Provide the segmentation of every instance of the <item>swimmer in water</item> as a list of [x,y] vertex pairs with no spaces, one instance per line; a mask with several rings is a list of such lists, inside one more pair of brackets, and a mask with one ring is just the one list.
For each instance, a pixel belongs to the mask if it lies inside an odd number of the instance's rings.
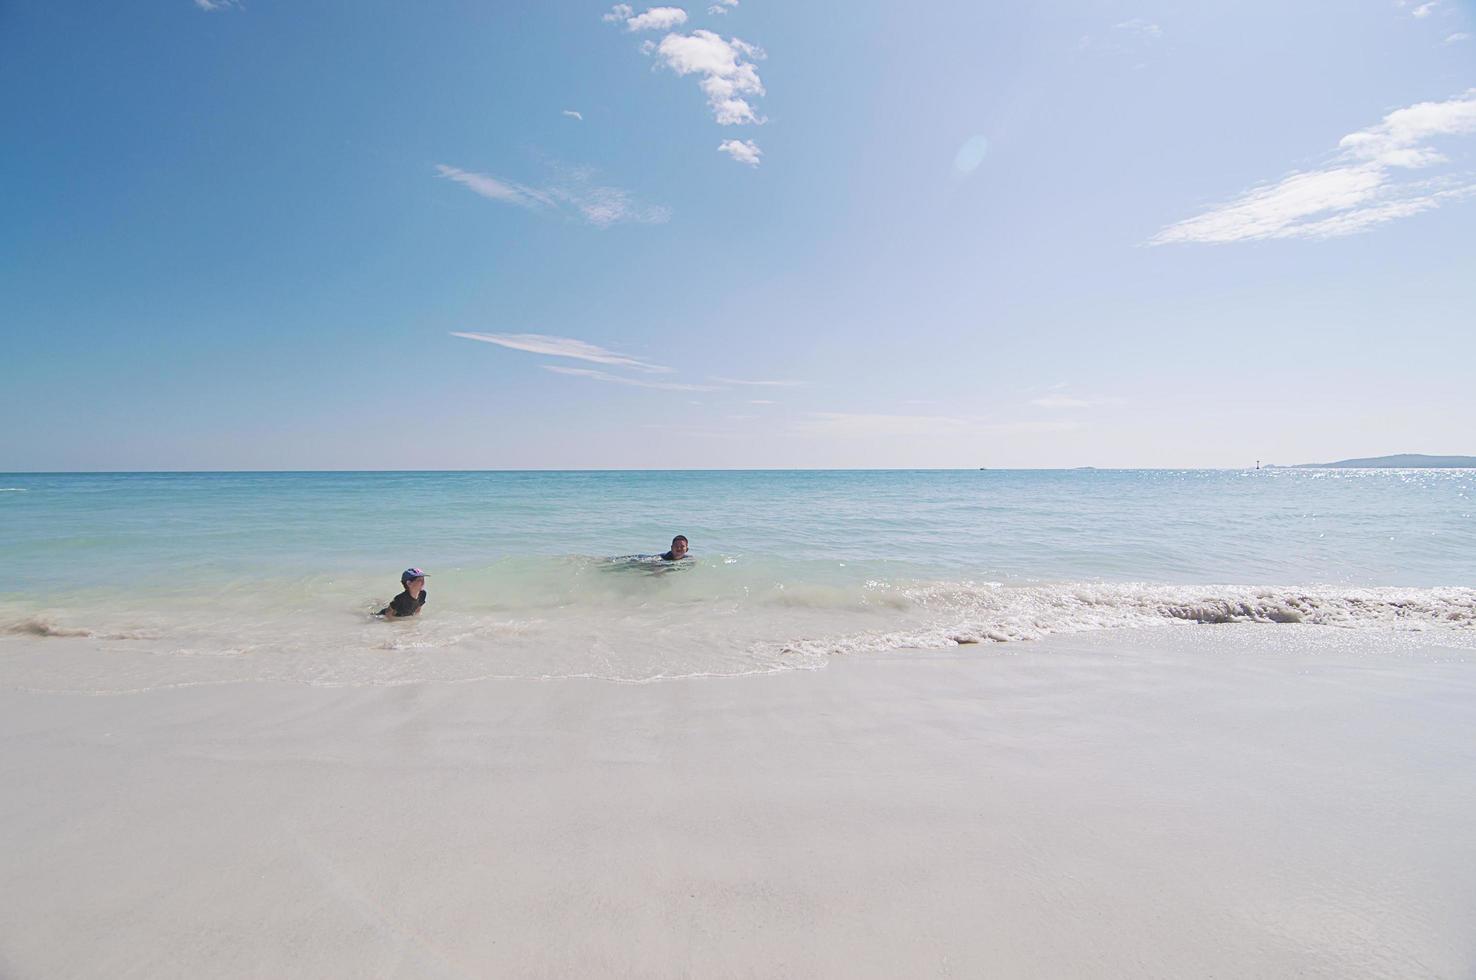
[[661,560],[666,561],[678,561],[688,557],[688,539],[683,535],[678,535],[672,539],[670,550],[660,556]]
[[395,597],[379,614],[385,618],[403,618],[417,615],[426,602],[427,594],[424,588],[426,574],[421,569],[412,567],[402,573],[401,581],[404,591]]

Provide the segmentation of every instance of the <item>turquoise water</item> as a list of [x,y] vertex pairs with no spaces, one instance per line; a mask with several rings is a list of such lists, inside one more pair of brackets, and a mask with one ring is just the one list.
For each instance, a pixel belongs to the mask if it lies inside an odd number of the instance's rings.
[[687,533],[698,556],[758,556],[907,565],[921,574],[1027,581],[1075,580],[1390,585],[1476,584],[1476,470],[1098,471],[387,473],[0,475],[0,558],[26,574],[3,587],[31,592],[112,584],[140,575],[147,579],[274,577],[333,571],[395,572],[404,565],[467,566],[511,557],[620,554],[663,551],[673,533]]
[[[1468,629],[1476,619],[1476,470],[1270,470],[1254,471],[945,471],[105,474],[0,475],[0,559],[11,573],[0,588],[0,626],[12,637],[92,640],[93,647],[316,664],[330,678],[355,651],[445,652],[516,667],[513,673],[583,673],[632,679],[789,666],[834,652],[1024,638],[1061,631],[1182,621],[1315,622]],[[398,572],[410,564],[431,571],[427,614],[415,623],[382,624],[366,615],[395,593]],[[609,562],[611,556],[661,552],[676,532],[690,537],[695,561],[667,571]]]

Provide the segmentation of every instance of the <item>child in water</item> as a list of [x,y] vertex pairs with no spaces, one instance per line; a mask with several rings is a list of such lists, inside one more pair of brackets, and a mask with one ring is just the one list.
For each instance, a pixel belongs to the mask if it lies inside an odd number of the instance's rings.
[[426,602],[427,594],[424,588],[426,574],[420,569],[412,567],[402,572],[401,581],[404,590],[392,600],[379,614],[386,618],[399,618],[417,615]]

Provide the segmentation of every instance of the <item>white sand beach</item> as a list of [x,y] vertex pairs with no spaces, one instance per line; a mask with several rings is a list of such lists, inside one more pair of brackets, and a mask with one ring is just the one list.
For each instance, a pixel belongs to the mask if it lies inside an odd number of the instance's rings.
[[336,687],[240,682],[109,696],[0,692],[0,977],[944,976],[1095,977],[1471,977],[1476,957],[1476,675],[1468,637],[1375,635],[1312,627],[1208,626],[1109,632],[935,652],[833,658],[823,670],[638,684],[572,679]]

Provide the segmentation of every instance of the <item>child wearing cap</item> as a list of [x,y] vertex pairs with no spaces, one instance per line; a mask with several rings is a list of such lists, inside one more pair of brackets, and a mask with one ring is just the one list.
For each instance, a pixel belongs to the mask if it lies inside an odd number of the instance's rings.
[[425,604],[427,596],[424,586],[426,574],[421,569],[411,567],[402,573],[401,580],[404,590],[391,601],[379,614],[386,618],[410,617],[416,615]]

